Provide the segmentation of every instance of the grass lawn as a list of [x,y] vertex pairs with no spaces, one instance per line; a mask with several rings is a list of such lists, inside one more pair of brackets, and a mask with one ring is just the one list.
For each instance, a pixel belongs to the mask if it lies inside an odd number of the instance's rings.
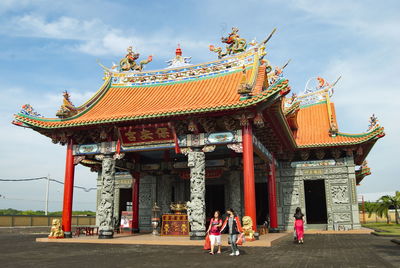
[[389,235],[387,236],[394,235],[400,235],[400,224],[396,224],[392,223],[391,224],[381,223],[368,223],[366,224],[362,224],[362,226],[367,228],[374,229],[376,233],[377,233],[380,235]]

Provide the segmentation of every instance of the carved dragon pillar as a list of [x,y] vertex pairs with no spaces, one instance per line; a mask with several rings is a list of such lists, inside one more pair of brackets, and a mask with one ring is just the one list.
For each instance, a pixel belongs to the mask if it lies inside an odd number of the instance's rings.
[[104,155],[102,161],[101,187],[100,194],[100,203],[98,207],[99,231],[99,239],[104,239],[113,238],[114,230],[114,219],[113,215],[114,205],[115,174],[115,160],[109,155]]
[[190,235],[190,240],[200,240],[204,239],[205,235],[206,228],[205,223],[205,189],[205,153],[201,151],[192,151],[188,153],[188,165],[190,168],[190,200],[187,204],[188,208],[188,215],[191,228]]

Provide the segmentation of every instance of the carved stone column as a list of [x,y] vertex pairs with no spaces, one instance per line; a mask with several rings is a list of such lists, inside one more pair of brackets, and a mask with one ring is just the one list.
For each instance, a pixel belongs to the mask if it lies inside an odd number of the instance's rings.
[[240,175],[240,171],[235,170],[230,172],[229,178],[230,198],[230,206],[238,215],[240,219],[242,216],[242,203],[241,184],[240,179],[241,179]]
[[188,215],[191,228],[190,235],[190,240],[200,240],[204,239],[206,227],[205,226],[205,156],[204,152],[199,152],[193,151],[188,153],[188,165],[190,168],[190,200],[187,204],[188,208]]
[[100,193],[100,203],[98,207],[99,231],[99,238],[102,239],[113,238],[114,228],[114,219],[113,215],[114,209],[114,203],[115,181],[115,160],[110,155],[105,155],[102,160],[101,188]]

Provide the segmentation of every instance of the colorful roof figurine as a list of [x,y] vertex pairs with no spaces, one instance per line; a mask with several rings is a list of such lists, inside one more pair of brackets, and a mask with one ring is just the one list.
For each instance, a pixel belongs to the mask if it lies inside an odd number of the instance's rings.
[[136,62],[140,55],[139,53],[134,53],[133,50],[132,46],[129,46],[127,50],[128,53],[127,53],[125,57],[121,59],[119,64],[120,70],[121,71],[137,71],[141,72],[143,69],[144,65],[145,65],[152,61],[152,55],[148,56],[149,57],[145,60],[140,61],[139,65]]

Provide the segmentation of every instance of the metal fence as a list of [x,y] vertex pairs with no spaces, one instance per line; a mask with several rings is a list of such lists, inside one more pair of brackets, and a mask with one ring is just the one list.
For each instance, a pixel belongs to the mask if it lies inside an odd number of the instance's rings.
[[[61,216],[47,216],[25,215],[16,215],[14,216],[0,216],[0,227],[32,227],[51,226],[52,220],[55,219],[61,219]],[[96,216],[72,216],[71,224],[75,226],[81,226],[96,225]]]

